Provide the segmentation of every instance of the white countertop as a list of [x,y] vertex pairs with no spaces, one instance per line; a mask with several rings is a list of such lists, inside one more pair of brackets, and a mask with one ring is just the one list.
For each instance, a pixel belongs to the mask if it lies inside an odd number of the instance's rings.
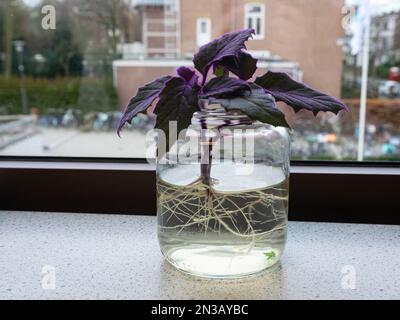
[[104,215],[15,212],[0,212],[0,299],[220,299],[400,299],[400,226],[310,223],[290,222],[287,247],[280,265],[259,276],[237,280],[207,280],[191,277],[176,270],[164,261],[158,247],[155,217]]

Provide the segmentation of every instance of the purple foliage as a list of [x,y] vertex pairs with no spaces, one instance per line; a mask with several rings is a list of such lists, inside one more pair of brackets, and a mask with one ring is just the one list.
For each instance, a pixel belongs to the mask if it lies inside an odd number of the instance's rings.
[[177,69],[177,74],[185,80],[188,85],[193,86],[198,83],[198,77],[196,74],[195,70],[192,69],[187,67],[182,66]]
[[227,111],[239,111],[253,119],[276,126],[289,127],[284,115],[277,107],[273,96],[264,92],[263,88],[255,84],[250,84],[251,92],[245,92],[241,95],[225,98],[211,98],[209,103],[222,105]]
[[241,51],[235,56],[231,56],[223,58],[217,65],[221,65],[229,71],[236,75],[243,80],[249,80],[254,74],[257,68],[257,60],[253,58],[250,54],[245,52]]
[[266,92],[271,94],[278,101],[282,101],[289,105],[297,112],[302,109],[310,110],[315,115],[321,111],[329,111],[337,114],[340,110],[348,110],[346,105],[337,99],[320,92],[294,80],[284,73],[276,73],[271,71],[260,77],[258,77],[254,82],[264,88]]
[[212,97],[227,96],[232,96],[237,95],[241,92],[246,91],[250,91],[250,85],[245,81],[238,79],[226,77],[217,77],[210,80],[202,89],[202,93],[200,96],[200,98],[204,99]]
[[[198,82],[199,77],[194,69],[182,66],[177,69],[177,76],[165,76],[150,83],[139,89],[137,95],[130,100],[122,116],[118,129],[118,135],[124,125],[131,122],[133,117],[149,108],[155,100],[159,98],[155,111],[157,117],[156,128],[163,129],[168,137],[168,121],[177,121],[178,129],[186,129],[190,124],[190,120],[194,112],[199,111],[201,99],[220,104],[226,109],[238,111],[248,115],[253,121],[259,121],[276,126],[288,126],[283,113],[276,107],[275,100],[285,102],[296,110],[305,109],[309,110],[316,114],[321,111],[330,111],[336,113],[347,108],[341,101],[311,88],[290,78],[287,74],[281,73],[268,72],[263,76],[256,79],[255,83],[244,81],[251,78],[256,70],[257,60],[245,51],[245,43],[254,33],[253,28],[226,34],[219,38],[201,47],[199,51],[194,57],[193,62],[195,67],[203,77],[201,86]],[[207,82],[208,73],[212,67],[217,77],[213,78]],[[229,72],[235,74],[239,79],[229,77]]]
[[242,79],[247,80],[252,77],[252,76],[256,70],[256,66],[257,60],[253,58],[242,50],[246,49],[245,43],[255,33],[253,29],[248,29],[235,32],[228,33],[217,39],[216,39],[200,48],[198,53],[195,55],[193,60],[195,68],[203,75],[203,85],[205,82],[210,68],[216,65],[221,65]]
[[139,113],[144,111],[151,106],[154,101],[164,89],[167,82],[173,78],[170,76],[166,76],[159,78],[139,89],[136,96],[132,97],[129,102],[125,109],[122,117],[120,120],[117,132],[119,136],[125,123],[130,123],[133,118]]
[[198,92],[200,88],[197,84],[192,85],[190,78],[189,81],[180,77],[175,77],[169,81],[160,96],[155,112],[157,116],[156,124],[156,128],[163,130],[168,137],[169,121],[176,121],[177,125],[178,133],[182,130],[187,128],[190,124],[192,115],[194,112],[199,111],[198,100]]

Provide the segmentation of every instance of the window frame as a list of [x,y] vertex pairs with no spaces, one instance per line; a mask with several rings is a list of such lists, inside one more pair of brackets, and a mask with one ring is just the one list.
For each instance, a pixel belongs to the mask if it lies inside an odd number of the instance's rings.
[[199,40],[199,36],[201,33],[201,25],[204,21],[205,22],[209,31],[210,40],[207,42],[211,41],[212,37],[212,22],[211,18],[207,17],[197,17],[196,20],[196,45],[199,47],[205,44],[206,43],[201,44]]
[[[86,158],[5,157],[0,157],[0,210],[64,212],[141,215],[156,215],[156,179],[155,166],[147,163],[144,159]],[[350,162],[291,161],[289,219],[298,221],[389,224],[400,225],[400,215],[398,201],[398,186],[400,182],[400,163]]]
[[[251,17],[255,22],[258,18],[260,18],[260,34],[256,34],[253,36],[253,40],[264,40],[265,38],[265,25],[266,15],[265,4],[256,2],[249,2],[251,3],[246,3],[244,6],[244,27],[245,29],[250,28],[248,21]],[[258,14],[250,13],[250,8],[253,6],[259,6],[261,10],[262,11]],[[257,31],[256,27],[252,26],[253,29]]]
[[[156,190],[154,166],[148,165],[144,159],[111,158],[25,157],[0,156],[0,210],[16,210],[112,214],[156,215]],[[400,224],[400,216],[397,198],[400,181],[400,163],[350,162],[292,161],[290,184],[290,219],[301,221],[369,223]],[[261,18],[260,34],[253,37],[254,40],[264,40],[266,36],[266,5],[255,1],[244,4],[244,26],[247,26],[248,18],[256,16]],[[255,5],[261,7],[261,14],[249,13],[250,7]],[[199,17],[199,19],[209,20],[212,34],[212,19]]]

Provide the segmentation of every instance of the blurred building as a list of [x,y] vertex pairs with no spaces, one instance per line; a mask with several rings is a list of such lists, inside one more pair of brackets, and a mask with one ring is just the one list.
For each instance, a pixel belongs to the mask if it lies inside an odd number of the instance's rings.
[[385,13],[385,14],[373,17],[371,24],[371,55],[374,60],[375,65],[379,65],[392,61],[400,60],[400,13],[398,12]]
[[139,72],[142,81],[159,74],[158,70],[149,70],[150,65],[157,66],[165,71],[169,71],[178,64],[177,60],[190,59],[200,46],[225,33],[245,28],[254,28],[256,32],[255,38],[247,43],[248,49],[255,57],[259,58],[262,69],[270,68],[291,73],[296,78],[304,81],[312,86],[336,96],[340,96],[343,53],[337,39],[343,38],[344,32],[341,23],[343,17],[341,11],[344,1],[337,0],[220,0],[137,0],[135,5],[140,17],[142,47],[138,48],[142,53],[142,60],[135,61],[128,57],[136,55],[131,52],[125,61],[115,61],[114,68],[122,104],[126,102],[129,95],[133,94],[132,90],[122,89],[127,80],[132,86],[133,77],[128,76],[130,66],[135,69],[137,75],[137,65],[147,67],[147,72]]

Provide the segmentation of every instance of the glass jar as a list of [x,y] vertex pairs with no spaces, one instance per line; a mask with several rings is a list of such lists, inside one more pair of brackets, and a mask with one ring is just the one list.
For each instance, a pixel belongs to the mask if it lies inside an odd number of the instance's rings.
[[234,278],[256,274],[277,263],[281,256],[286,242],[288,205],[290,138],[287,129],[251,121],[246,115],[234,112],[227,112],[219,106],[215,105],[193,115],[192,124],[174,145],[157,164],[157,183],[158,233],[160,246],[163,254],[172,265],[183,271],[197,276],[217,278]]

